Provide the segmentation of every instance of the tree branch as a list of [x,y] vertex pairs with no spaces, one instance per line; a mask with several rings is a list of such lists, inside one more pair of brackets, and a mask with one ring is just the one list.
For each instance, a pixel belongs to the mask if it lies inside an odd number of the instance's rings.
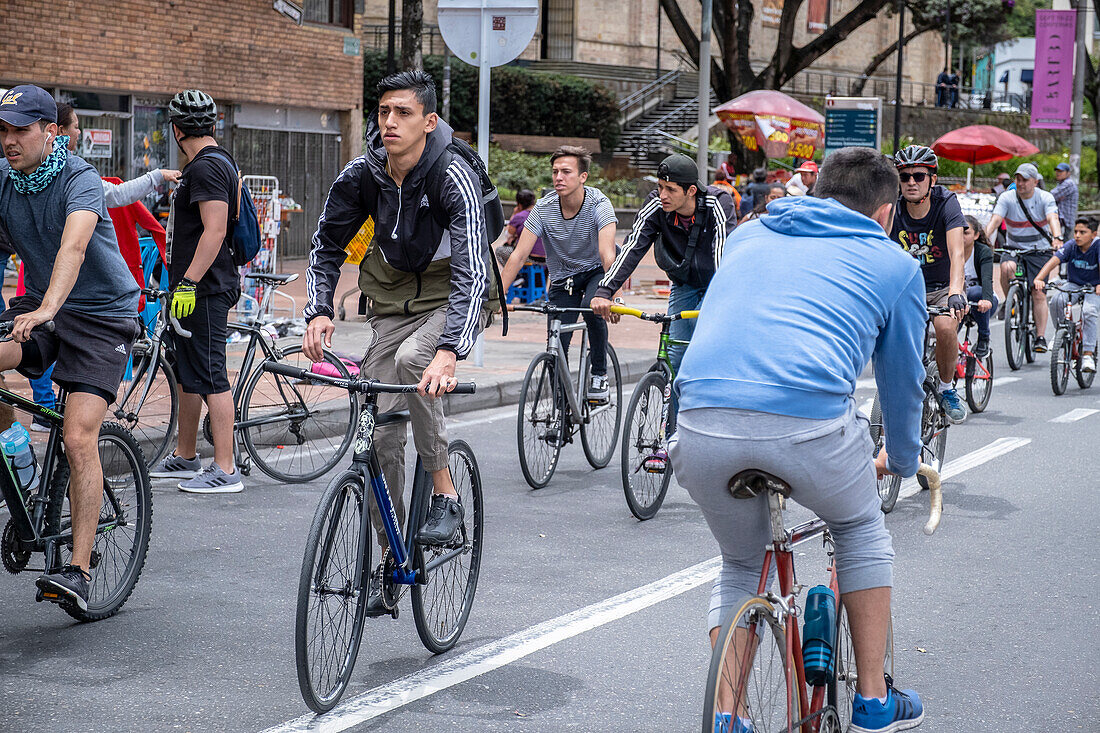
[[[899,44],[896,40],[893,44],[878,53],[870,62],[862,73],[862,77],[853,89],[852,96],[857,96],[861,94],[869,77],[876,71],[878,67],[888,59],[897,49]],[[932,25],[919,28],[916,28],[904,37],[902,41],[903,47],[917,37],[934,29]]]
[[[683,14],[676,0],[660,0],[661,5],[679,39],[697,68],[700,64],[699,51],[700,42],[691,25]],[[711,86],[721,99],[729,94],[729,83],[724,71],[717,61],[711,58]]]
[[[805,0],[786,0],[783,6],[780,19],[776,46],[772,61],[765,71],[771,70],[773,74],[771,79],[766,78],[764,83],[770,86],[779,70],[786,66],[794,49],[794,37],[797,13]],[[780,84],[773,87],[779,89]]]

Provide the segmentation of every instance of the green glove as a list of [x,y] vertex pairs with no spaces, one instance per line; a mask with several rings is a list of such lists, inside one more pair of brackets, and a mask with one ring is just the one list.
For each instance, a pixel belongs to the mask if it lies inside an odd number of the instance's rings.
[[177,286],[173,292],[171,304],[171,315],[178,319],[184,318],[190,315],[194,312],[196,303],[196,285],[186,279]]

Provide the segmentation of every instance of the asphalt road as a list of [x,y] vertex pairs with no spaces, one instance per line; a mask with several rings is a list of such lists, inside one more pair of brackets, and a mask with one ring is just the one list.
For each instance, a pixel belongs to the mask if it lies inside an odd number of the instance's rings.
[[[548,488],[529,490],[517,468],[514,407],[460,415],[451,434],[469,441],[478,455],[486,493],[485,553],[473,614],[456,649],[435,658],[418,642],[407,599],[400,618],[370,621],[344,705],[321,719],[308,717],[295,680],[293,641],[294,601],[305,536],[323,483],[288,487],[254,475],[239,495],[199,497],[179,493],[170,481],[155,484],[152,545],[140,584],[120,614],[97,624],[79,625],[50,604],[34,604],[33,573],[0,579],[0,731],[260,731],[283,724],[282,730],[420,731],[697,731],[708,657],[705,617],[716,546],[687,492],[673,485],[657,518],[640,524],[624,505],[616,459],[608,469],[591,471],[578,444],[568,446]],[[887,519],[897,554],[893,616],[897,683],[921,691],[928,714],[921,731],[1099,730],[1100,591],[1095,437],[1100,427],[1100,388],[1053,397],[1045,359],[1012,374],[998,354],[998,382],[988,411],[949,431],[943,524],[932,538],[920,532],[927,514],[926,493],[903,498]],[[803,546],[797,559],[802,583],[816,583],[826,559],[817,546]],[[870,400],[870,383],[863,380],[856,401]]]

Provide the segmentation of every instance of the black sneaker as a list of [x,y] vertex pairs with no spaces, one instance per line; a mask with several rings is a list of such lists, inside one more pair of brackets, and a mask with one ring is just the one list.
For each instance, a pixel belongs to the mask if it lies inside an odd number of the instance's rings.
[[1037,337],[1033,343],[1033,351],[1037,353],[1047,353],[1048,347],[1045,337]]
[[78,566],[70,565],[64,565],[56,572],[44,574],[37,579],[36,584],[40,591],[43,599],[56,603],[72,603],[83,611],[87,611],[88,607],[87,601],[89,584],[91,580],[91,576]]
[[444,546],[452,544],[456,539],[464,518],[464,510],[457,498],[443,494],[433,494],[426,522],[419,530],[416,539],[422,544],[429,545]]
[[383,570],[383,566],[381,563],[371,575],[365,613],[367,617],[378,617],[390,614],[392,612],[385,605],[382,597],[381,582]]
[[990,353],[990,336],[983,336],[979,335],[975,345],[974,352],[975,356],[980,359],[984,359]]

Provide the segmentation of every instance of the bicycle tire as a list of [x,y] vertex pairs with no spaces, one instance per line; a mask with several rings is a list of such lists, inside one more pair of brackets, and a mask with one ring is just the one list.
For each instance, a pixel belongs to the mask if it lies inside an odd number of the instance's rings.
[[[253,371],[240,398],[241,435],[246,451],[265,474],[284,483],[304,483],[323,476],[340,462],[350,447],[358,419],[359,403],[355,393],[322,383],[309,383],[269,372],[257,367]],[[281,362],[307,369],[311,368],[312,361],[305,357],[299,345],[282,350]],[[351,377],[341,359],[326,350],[324,359],[344,380]],[[253,418],[263,418],[265,411],[280,421],[257,425],[246,425]],[[264,390],[257,399],[257,389]],[[296,404],[288,402],[292,396]]]
[[[973,413],[980,413],[984,411],[989,403],[993,387],[994,371],[994,363],[992,351],[980,360],[975,357],[967,357],[965,371],[965,390],[967,402]],[[978,364],[981,364],[984,369],[984,373],[979,373]]]
[[1072,347],[1066,329],[1060,328],[1055,334],[1050,347],[1050,383],[1053,391],[1056,396],[1064,394],[1067,388],[1073,359],[1071,351]]
[[[949,423],[940,411],[934,413],[934,421],[932,437],[924,443],[921,460],[929,465],[938,473],[942,472],[945,456]],[[925,478],[918,474],[915,478],[922,490],[928,490],[928,486]]]
[[568,428],[562,403],[554,356],[547,352],[535,357],[530,364],[523,382],[517,416],[517,442],[521,472],[532,489],[540,489],[548,484],[556,468]]
[[[738,610],[729,614],[721,627],[712,651],[707,681],[702,724],[702,733],[714,733],[716,714],[735,712],[752,721],[754,730],[768,731],[788,730],[788,724],[800,719],[800,703],[797,691],[787,686],[788,672],[794,680],[793,660],[786,658],[786,634],[775,618],[773,605],[763,598],[755,597],[745,601]],[[735,690],[728,660],[747,659],[750,652],[753,657],[744,691],[740,696]]]
[[[101,520],[105,510],[114,514],[114,504],[122,510],[121,520],[109,528],[97,531],[93,545],[87,611],[67,603],[61,606],[71,617],[83,622],[97,621],[115,615],[131,596],[144,567],[151,533],[152,497],[147,465],[138,442],[123,425],[111,422],[102,424],[99,433],[99,450],[105,488],[101,502]],[[69,472],[65,458],[61,456],[51,489],[51,505],[61,508],[68,494]],[[61,532],[71,532],[71,514],[62,508],[57,522]],[[71,541],[60,546],[59,559],[63,565],[72,561]],[[105,450],[104,443],[113,445],[114,451]],[[62,462],[66,462],[66,468],[61,471]]]
[[[850,725],[853,701],[857,691],[858,675],[855,665],[855,657],[846,610],[841,599],[837,615],[836,641],[834,646],[833,673],[827,685],[827,701],[836,711],[841,724],[839,730],[846,731]],[[891,617],[888,627],[883,672],[893,677],[893,638]]]
[[[888,514],[894,507],[898,498],[902,481],[900,476],[891,474],[876,479],[877,488],[880,499],[881,512]],[[876,391],[872,406],[870,418],[870,428],[875,457],[883,446],[884,440],[882,428],[882,414],[879,399]]]
[[[369,512],[363,511],[364,487],[359,472],[348,470],[335,477],[322,494],[308,533],[299,580],[295,620],[295,659],[299,688],[308,707],[318,713],[327,712],[339,702],[353,671],[365,624],[368,581],[371,568],[371,538]],[[356,560],[362,554],[361,573],[355,575]],[[326,632],[337,632],[347,630],[347,634],[335,633],[334,638],[325,636]],[[328,662],[335,663],[335,670],[321,665]]]
[[[601,406],[586,403],[583,407],[585,414],[580,426],[580,432],[582,447],[589,464],[595,469],[605,468],[611,460],[618,442],[622,410],[622,389],[620,365],[615,350],[608,343],[607,354],[609,387],[611,404],[605,409]],[[589,415],[596,410],[600,410],[593,417]],[[583,384],[587,385],[587,374]]]
[[659,369],[648,372],[641,378],[633,391],[624,422],[620,462],[622,482],[626,502],[633,516],[642,521],[650,519],[658,512],[668,489],[673,471],[670,461],[666,463],[663,473],[653,473],[646,471],[644,465],[646,458],[665,447],[665,441],[662,435],[664,422],[668,407],[665,395],[668,384],[668,377],[664,371]]
[[[135,358],[131,371],[131,378],[119,384],[115,403],[108,408],[108,415],[130,431],[142,450],[148,466],[155,466],[168,452],[177,427],[179,405],[178,386],[176,375],[163,354],[159,354],[154,366],[151,354],[147,353]],[[151,365],[156,369],[147,393],[143,385]]]
[[[474,600],[480,570],[484,516],[481,476],[473,449],[463,440],[454,440],[448,447],[451,475],[465,512],[460,534],[463,550],[462,554],[424,574],[424,582],[415,584],[411,593],[414,622],[419,637],[426,648],[434,654],[446,652],[456,644],[467,623]],[[447,548],[424,546],[418,543],[415,548],[418,569],[426,568],[427,564],[451,551]],[[413,533],[427,517],[428,502],[424,502],[424,513],[409,531]]]
[[1022,287],[1017,283],[1011,285],[1006,296],[1004,333],[1005,339],[1005,352],[1007,363],[1012,371],[1020,370],[1024,361],[1024,348],[1026,325],[1026,306],[1023,301]]
[[1080,355],[1074,361],[1074,369],[1076,381],[1081,389],[1088,389],[1092,386],[1095,376],[1095,372],[1082,372],[1082,355]]

